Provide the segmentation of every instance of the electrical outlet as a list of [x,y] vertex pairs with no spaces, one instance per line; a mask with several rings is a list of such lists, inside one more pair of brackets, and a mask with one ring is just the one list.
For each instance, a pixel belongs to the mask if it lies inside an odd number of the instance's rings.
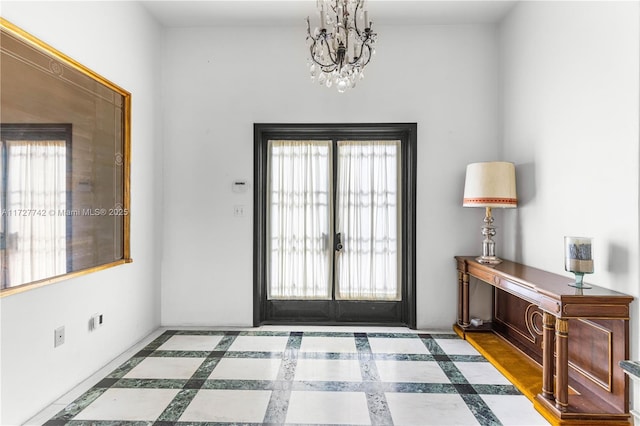
[[60,327],[55,329],[54,332],[54,347],[57,347],[65,343],[65,328],[66,327],[62,326]]
[[237,205],[233,207],[233,213],[235,217],[243,217],[245,213],[244,208],[245,210],[245,206],[243,205]]

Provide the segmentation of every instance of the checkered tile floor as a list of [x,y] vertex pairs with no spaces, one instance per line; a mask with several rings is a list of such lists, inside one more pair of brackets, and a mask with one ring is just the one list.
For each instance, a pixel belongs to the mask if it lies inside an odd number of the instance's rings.
[[108,426],[119,425],[181,425],[256,424],[395,425],[544,425],[548,424],[533,408],[531,403],[470,345],[453,334],[256,331],[200,331],[170,330],[165,332],[48,421],[46,425]]

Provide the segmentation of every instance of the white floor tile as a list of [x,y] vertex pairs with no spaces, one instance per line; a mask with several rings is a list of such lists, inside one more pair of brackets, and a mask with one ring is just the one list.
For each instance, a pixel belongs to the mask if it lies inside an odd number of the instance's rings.
[[388,353],[411,354],[428,354],[430,353],[421,340],[417,338],[369,338],[369,343],[373,353]]
[[239,358],[222,358],[219,362],[209,377],[209,379],[251,380],[276,380],[281,363],[281,358],[267,359]]
[[217,344],[222,340],[223,336],[195,335],[174,335],[158,348],[158,350],[175,351],[210,351],[214,350]]
[[76,420],[111,420],[134,421],[155,421],[179,391],[178,389],[133,389],[113,388],[107,390],[91,404],[73,418]]
[[512,383],[508,380],[494,366],[487,362],[454,362],[456,366],[465,377],[470,384],[490,384],[507,385]]
[[487,404],[492,411],[504,425],[515,426],[540,426],[549,425],[542,415],[537,412],[533,407],[532,403],[524,395],[481,395],[481,397]]
[[413,425],[420,426],[435,425],[440,426],[451,425],[470,426],[479,424],[470,410],[469,410],[464,401],[458,394],[424,394],[402,393],[386,393],[385,395],[392,417],[395,426],[400,426]]
[[434,339],[446,354],[453,355],[481,355],[472,345],[465,341],[460,339]]
[[296,381],[339,381],[358,382],[362,381],[360,369],[360,365],[358,360],[336,360],[314,359],[298,359],[294,379]]
[[228,351],[244,351],[267,352],[284,352],[289,338],[286,336],[237,336]]
[[148,379],[189,379],[206,358],[197,358],[147,357],[123,377],[127,378]]
[[292,391],[286,418],[286,423],[319,424],[370,424],[369,412],[365,394],[360,392],[314,392]]
[[405,361],[375,360],[380,379],[384,382],[397,382],[420,383],[451,383],[436,361]]
[[271,395],[271,391],[261,390],[200,390],[186,409],[179,420],[182,422],[227,422],[262,423]]
[[300,352],[321,352],[344,353],[357,353],[354,337],[317,337],[313,336],[311,337],[303,336],[301,344]]

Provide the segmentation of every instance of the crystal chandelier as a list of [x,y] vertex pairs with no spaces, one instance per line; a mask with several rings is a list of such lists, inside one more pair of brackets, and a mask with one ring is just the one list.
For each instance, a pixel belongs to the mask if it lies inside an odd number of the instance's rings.
[[363,70],[375,52],[373,45],[376,40],[377,34],[372,32],[368,14],[364,9],[365,0],[317,0],[317,4],[320,14],[320,26],[311,31],[309,18],[307,16],[307,39],[310,51],[309,66],[312,81],[317,81],[322,85],[329,87],[335,85],[340,93],[345,92],[347,88],[353,88],[358,80],[364,78]]

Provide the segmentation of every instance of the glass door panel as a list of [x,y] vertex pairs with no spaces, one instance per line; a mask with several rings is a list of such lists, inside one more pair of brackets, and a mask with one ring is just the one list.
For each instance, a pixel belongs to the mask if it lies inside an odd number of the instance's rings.
[[[332,169],[332,141],[305,141],[278,140],[269,142],[268,221],[269,284],[267,297],[271,300],[330,300],[401,301],[401,288],[399,284],[400,228],[400,181],[399,177],[400,141],[337,141],[336,174]],[[335,190],[336,210],[332,209],[332,178],[335,174],[337,181]],[[333,256],[333,234],[340,245]],[[332,278],[335,260],[336,280]]]
[[327,300],[332,298],[332,223],[331,219],[332,203],[332,193],[330,176],[332,152],[331,141],[311,141],[269,140],[268,145],[267,222],[267,299],[272,300]]
[[384,301],[401,301],[401,288],[399,275],[400,267],[401,243],[400,238],[401,220],[400,207],[401,203],[400,168],[400,141],[337,141],[336,236],[343,245],[336,253],[336,286],[335,297],[339,300]]

